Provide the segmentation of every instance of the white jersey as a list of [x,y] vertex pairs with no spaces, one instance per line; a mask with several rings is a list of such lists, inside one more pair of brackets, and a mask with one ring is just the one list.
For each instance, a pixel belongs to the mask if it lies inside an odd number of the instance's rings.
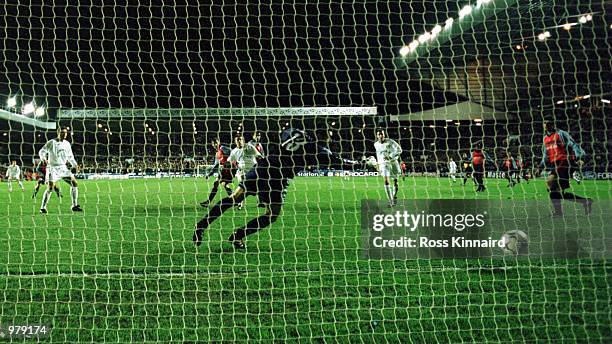
[[456,173],[457,171],[457,165],[455,161],[451,161],[449,164],[449,172],[452,173]]
[[238,168],[239,169],[246,172],[251,170],[255,166],[257,162],[256,157],[262,157],[262,154],[257,150],[255,146],[249,143],[241,148],[234,148],[231,152],[228,161],[231,163],[236,163]]
[[77,163],[72,152],[71,145],[68,141],[64,140],[60,141],[58,139],[54,139],[47,142],[39,152],[40,159],[48,162],[48,167],[66,166],[66,163],[70,163],[71,167],[76,167]]
[[398,160],[402,152],[401,146],[395,141],[391,139],[386,139],[384,142],[376,141],[374,145],[375,146],[378,164],[380,169],[384,169],[388,164],[399,164]]
[[8,177],[15,178],[19,178],[21,175],[21,170],[19,166],[17,165],[10,165],[7,170],[6,176]]

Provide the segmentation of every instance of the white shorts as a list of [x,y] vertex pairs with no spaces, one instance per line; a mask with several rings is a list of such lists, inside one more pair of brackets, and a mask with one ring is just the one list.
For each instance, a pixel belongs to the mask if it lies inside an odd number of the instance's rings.
[[73,173],[66,167],[68,166],[48,166],[46,172],[46,181],[54,183],[64,178],[71,178],[73,177]]
[[252,169],[246,170],[242,169],[238,169],[235,174],[234,176],[237,180],[239,183],[243,182],[246,176]]
[[20,176],[21,175],[9,175],[8,178],[10,180],[19,180],[21,179]]
[[244,177],[246,174],[246,173],[239,169],[238,169],[235,174],[234,176],[237,180],[239,183],[243,181]]
[[387,163],[385,164],[380,166],[380,170],[379,172],[381,176],[386,177],[390,177],[394,179],[398,179],[401,174],[401,169],[399,163]]

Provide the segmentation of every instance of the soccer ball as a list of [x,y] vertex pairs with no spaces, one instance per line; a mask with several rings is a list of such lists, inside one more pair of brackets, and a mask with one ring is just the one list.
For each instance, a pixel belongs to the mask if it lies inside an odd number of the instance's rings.
[[520,230],[512,230],[503,234],[502,239],[505,243],[502,249],[505,254],[515,255],[526,254],[528,251],[528,237],[526,233]]
[[378,164],[377,159],[373,156],[371,156],[367,158],[366,162],[367,166],[378,169]]

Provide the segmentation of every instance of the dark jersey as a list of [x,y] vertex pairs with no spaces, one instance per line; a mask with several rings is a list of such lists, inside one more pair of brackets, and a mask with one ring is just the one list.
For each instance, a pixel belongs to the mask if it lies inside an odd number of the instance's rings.
[[289,128],[281,133],[280,142],[277,147],[269,147],[274,149],[274,151],[269,152],[268,156],[258,162],[257,168],[258,174],[264,175],[272,179],[278,179],[285,180],[292,179],[299,172],[305,169],[309,166],[317,166],[320,168],[325,168],[337,164],[347,163],[351,164],[356,162],[343,159],[325,147],[317,143],[315,138],[310,134],[300,129]]

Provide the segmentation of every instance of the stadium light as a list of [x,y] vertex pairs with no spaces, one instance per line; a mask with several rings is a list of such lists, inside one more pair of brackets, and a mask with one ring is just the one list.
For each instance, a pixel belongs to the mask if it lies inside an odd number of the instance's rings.
[[418,42],[420,43],[424,43],[431,38],[431,34],[429,32],[425,32],[425,33],[419,36],[418,38]]
[[591,14],[587,14],[585,17],[587,21],[591,21],[592,19],[592,15]]
[[400,55],[403,57],[407,56],[410,52],[411,51],[410,47],[405,45],[399,51]]
[[478,8],[490,2],[492,0],[477,0],[477,4],[476,7]]
[[459,19],[461,19],[470,14],[471,14],[472,10],[472,6],[470,5],[466,5],[460,10],[459,15]]
[[442,30],[442,27],[440,25],[436,25],[431,31],[432,38],[436,37]]
[[37,117],[41,117],[45,115],[45,108],[41,106],[42,107],[37,107],[34,112],[34,116]]
[[333,126],[335,126],[336,122],[335,121],[330,124]]
[[563,24],[563,26],[562,26],[564,30],[568,31],[570,30],[572,26],[578,25],[578,23],[565,23],[567,24]]
[[555,103],[559,105],[564,103],[564,100],[560,100]]
[[98,129],[99,128],[102,128],[103,126],[103,125],[99,123],[100,124],[97,124]]
[[477,122],[482,122],[482,119],[478,118],[476,118],[472,121],[479,123]]
[[601,100],[603,103],[610,104],[610,100],[606,99],[604,99],[602,98]]
[[586,16],[581,16],[579,19],[579,23],[584,24],[588,21],[587,20]]
[[23,106],[22,110],[22,114],[25,115],[27,115],[35,111],[35,106],[33,102],[31,102]]
[[482,123],[478,122],[479,123],[475,123],[476,126],[482,126]]
[[444,29],[446,30],[450,29],[450,26],[451,28],[454,22],[454,19],[453,18],[449,18],[445,21],[445,25]]
[[419,43],[418,40],[413,40],[408,46],[408,48],[411,50],[409,51],[413,51],[418,47]]
[[453,122],[453,120],[451,119],[447,119],[446,122]]
[[13,97],[8,98],[7,103],[7,107],[12,108],[14,108],[15,107],[17,103],[17,99],[16,96],[11,96]]

